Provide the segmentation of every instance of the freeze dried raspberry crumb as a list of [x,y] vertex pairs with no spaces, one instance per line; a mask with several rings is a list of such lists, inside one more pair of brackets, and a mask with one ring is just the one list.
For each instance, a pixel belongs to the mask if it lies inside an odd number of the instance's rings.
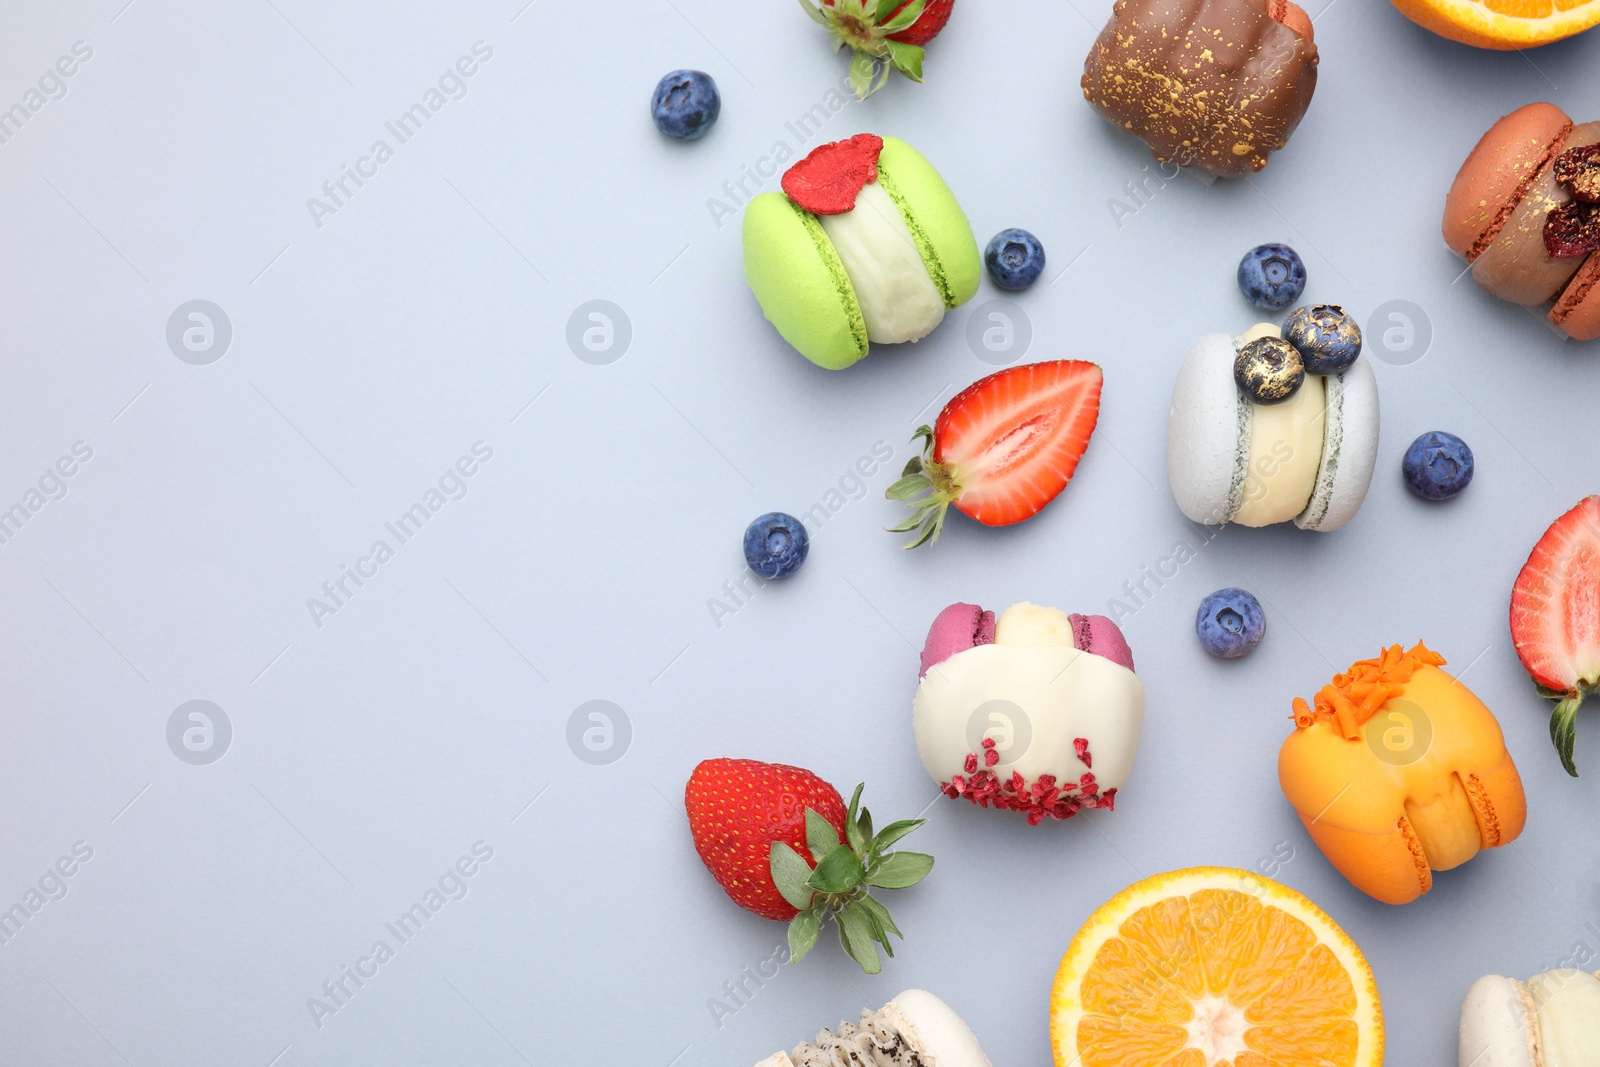
[[1573,258],[1586,255],[1600,249],[1600,203],[1587,203],[1573,200],[1552,211],[1547,218],[1543,235],[1546,249],[1553,258]]

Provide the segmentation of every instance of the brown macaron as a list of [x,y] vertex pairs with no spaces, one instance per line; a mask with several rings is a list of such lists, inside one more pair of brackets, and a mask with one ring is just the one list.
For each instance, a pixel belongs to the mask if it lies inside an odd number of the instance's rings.
[[1593,214],[1572,216],[1572,188],[1557,179],[1556,163],[1565,155],[1600,143],[1600,121],[1575,126],[1568,115],[1553,104],[1542,102],[1525,106],[1501,118],[1482,137],[1462,165],[1447,196],[1441,230],[1448,246],[1468,261],[1479,285],[1502,299],[1529,307],[1555,301],[1548,320],[1574,339],[1587,340],[1600,336],[1600,253],[1590,253],[1590,236],[1580,230],[1576,240],[1563,246],[1560,229],[1546,229],[1550,219],[1564,208],[1565,222],[1592,225]]

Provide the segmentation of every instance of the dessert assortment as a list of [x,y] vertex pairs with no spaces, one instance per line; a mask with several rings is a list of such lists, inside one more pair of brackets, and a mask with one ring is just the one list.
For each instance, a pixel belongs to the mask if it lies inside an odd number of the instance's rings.
[[[1050,1035],[1057,1067],[1247,1067],[1309,1063],[1375,1067],[1383,1062],[1384,1022],[1376,980],[1360,950],[1330,917],[1298,892],[1249,871],[1207,866],[1154,876],[1125,889],[1083,921],[1060,963],[1050,1001]],[[1518,837],[1528,815],[1522,781],[1495,715],[1420,641],[1351,664],[1308,700],[1296,696],[1278,760],[1279,786],[1319,851],[1356,889],[1387,905],[1407,905],[1432,890],[1434,877]],[[1367,495],[1378,456],[1379,396],[1358,320],[1338,304],[1303,303],[1308,271],[1293,247],[1271,242],[1248,250],[1236,269],[1241,296],[1284,320],[1200,337],[1177,368],[1166,446],[1170,488],[1182,514],[1197,523],[1336,531],[1352,520]],[[902,140],[863,133],[816,148],[746,207],[742,238],[746,282],[782,339],[821,367],[840,370],[867,356],[870,345],[920,341],[977,292],[984,274],[1003,292],[1030,289],[1046,267],[1044,245],[1026,228],[1001,230],[980,254],[966,215],[934,167]],[[936,615],[921,651],[911,726],[921,764],[944,797],[1022,815],[1029,825],[1113,810],[1132,773],[1145,718],[1145,694],[1127,640],[1113,619],[1020,602],[999,613],[958,601]],[[1289,0],[1119,0],[1084,64],[1083,96],[1110,123],[1144,140],[1157,160],[1212,178],[1259,172],[1288,141],[1312,100],[1319,58],[1308,15]],[[843,949],[870,975],[902,934],[870,890],[909,888],[931,872],[932,856],[890,849],[925,820],[900,820],[876,831],[869,812],[808,770],[753,760],[709,759],[695,767],[684,792],[696,852],[735,905],[788,926],[790,959],[804,958],[831,917]],[[1600,122],[1578,125],[1553,104],[1535,103],[1501,118],[1463,163],[1446,200],[1443,235],[1483,288],[1510,302],[1545,309],[1549,322],[1574,340],[1600,338]],[[1033,518],[1069,483],[1098,424],[1104,371],[1093,361],[1058,359],[1007,367],[960,390],[912,439],[922,445],[884,495],[913,509],[891,532],[913,534],[908,549],[939,539],[950,506],[985,527]],[[1600,496],[1589,496],[1549,527],[1517,577],[1509,604],[1512,640],[1540,695],[1556,701],[1549,729],[1563,767],[1573,776],[1577,710],[1600,686]],[[1522,982],[1490,974],[1467,991],[1458,1030],[1461,1067],[1597,1067],[1600,1063],[1600,974],[1558,968]],[[990,1067],[976,1037],[949,1005],[912,989],[756,1067]],[[851,52],[851,85],[865,99],[896,71],[920,82],[924,46],[949,22],[954,0],[800,0],[809,15]],[[1555,41],[1600,21],[1600,0],[1549,11],[1468,0],[1393,0],[1408,17],[1450,38],[1492,49]],[[1418,435],[1399,458],[1404,485],[1424,501],[1452,500],[1472,483],[1476,458],[1463,438],[1439,429]],[[1229,586],[1200,601],[1194,628],[1203,650],[1219,660],[1247,657],[1265,637],[1268,613],[1250,591]],[[660,80],[651,113],[664,136],[693,141],[716,123],[721,101],[710,75],[685,69]],[[763,580],[789,577],[806,561],[810,540],[800,519],[774,511],[752,521],[742,541],[747,567]]]
[[1460,168],[1447,196],[1442,227],[1446,245],[1469,262],[1476,283],[1505,301],[1534,308],[1549,304],[1548,322],[1576,341],[1600,338],[1600,257],[1593,254],[1600,249],[1600,122],[1577,124],[1555,104],[1534,102],[1501,118],[1482,137]]
[[1117,794],[1130,776],[1144,720],[1144,688],[1134,671],[1132,652],[1117,625],[1104,616],[1071,614],[1023,601],[997,615],[967,603],[951,604],[934,619],[922,651],[918,687],[913,703],[914,735],[923,767],[948,798],[1025,814],[1028,824],[1068,819],[1085,809],[1113,810]]
[[1249,871],[1206,866],[1156,875],[1127,888],[1097,909],[1075,934],[1059,965],[1051,996],[1050,1036],[1056,1067],[1128,1067],[1135,1064],[1191,1067],[1336,1064],[1345,1067],[1378,1067],[1383,1063],[1384,1023],[1377,985],[1362,952],[1328,915],[1295,890]]
[[1480,978],[1469,988],[1460,1011],[1458,1067],[1589,1067],[1600,1062],[1600,976],[1570,967],[1540,973],[1525,982],[1493,974]]
[[765,315],[787,342],[816,364],[837,371],[867,356],[869,343],[894,344],[922,340],[941,323],[947,310],[961,306],[977,292],[983,267],[968,219],[938,172],[913,147],[893,137],[862,134],[819,147],[783,173],[782,192],[763,193],[746,206],[742,235],[746,279]]
[[1512,842],[1525,826],[1526,804],[1521,781],[1495,716],[1468,688],[1442,669],[1445,659],[1419,642],[1407,651],[1397,644],[1335,676],[1309,703],[1297,696],[1292,703],[1294,730],[1280,748],[1278,767],[1281,788],[1317,847],[1354,886],[1376,899],[1389,904],[1406,904],[1432,889],[1434,872],[1453,869],[1485,850]]
[[1111,17],[1086,58],[1081,84],[1085,98],[1109,123],[1144,140],[1156,160],[1220,177],[1236,177],[1265,168],[1271,154],[1285,147],[1310,104],[1316,84],[1319,57],[1309,16],[1290,0],[1116,0]]
[[1299,528],[1326,532],[1339,529],[1353,518],[1365,498],[1377,460],[1379,409],[1376,379],[1367,360],[1360,358],[1360,332],[1353,320],[1335,305],[1319,305],[1293,311],[1283,329],[1264,322],[1237,336],[1220,333],[1202,335],[1180,365],[1169,414],[1167,448],[1169,482],[1181,512],[1196,523],[1259,527],[1293,520]]
[[863,1010],[857,1023],[843,1023],[834,1031],[822,1030],[813,1042],[801,1043],[790,1053],[778,1052],[754,1067],[991,1067],[975,1035],[961,1017],[937,996],[922,990],[905,990],[876,1011]]

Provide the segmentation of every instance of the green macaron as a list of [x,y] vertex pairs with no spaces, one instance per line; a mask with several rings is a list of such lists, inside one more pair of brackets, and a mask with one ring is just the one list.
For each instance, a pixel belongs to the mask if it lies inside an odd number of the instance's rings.
[[[844,369],[868,353],[867,327],[853,285],[843,263],[817,217],[795,204],[784,192],[770,192],[753,199],[746,209],[742,233],[746,278],[766,317],[790,344],[815,363],[829,369]],[[981,256],[968,219],[942,177],[920,153],[901,140],[885,137],[877,163],[877,181],[897,207],[915,243],[925,268],[948,308],[958,307],[976,294],[982,270]]]

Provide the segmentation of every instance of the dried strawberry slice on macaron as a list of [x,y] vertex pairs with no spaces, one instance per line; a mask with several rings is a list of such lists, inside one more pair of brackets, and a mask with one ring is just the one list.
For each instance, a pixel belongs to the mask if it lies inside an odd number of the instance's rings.
[[854,209],[858,194],[868,184],[878,180],[877,162],[884,147],[883,138],[873,134],[859,134],[845,140],[820,146],[786,171],[781,180],[781,186],[791,201],[804,210],[819,215],[842,215]]

